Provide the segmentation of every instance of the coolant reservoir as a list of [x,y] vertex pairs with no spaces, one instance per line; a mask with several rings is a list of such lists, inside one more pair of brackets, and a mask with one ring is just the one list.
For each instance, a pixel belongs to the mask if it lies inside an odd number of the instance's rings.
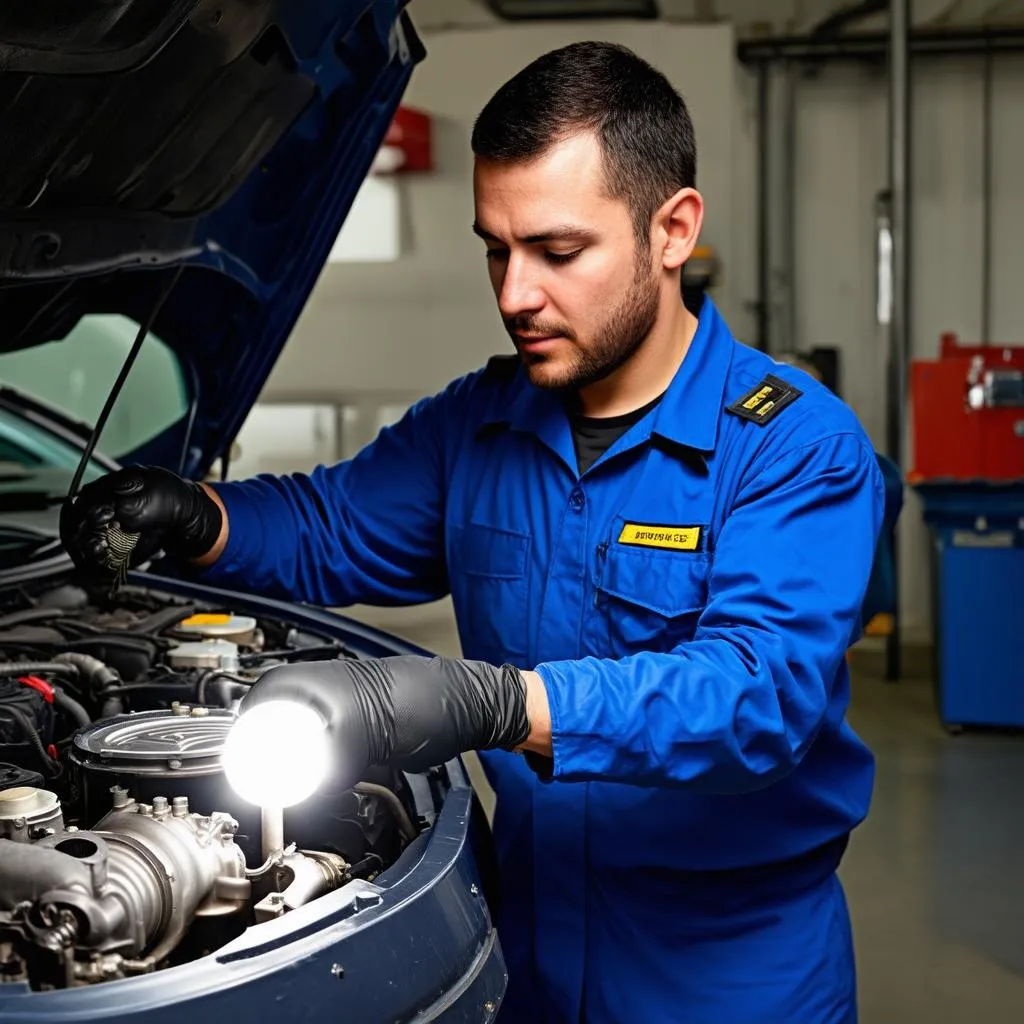
[[239,667],[239,649],[237,643],[220,639],[208,639],[179,644],[168,652],[168,661],[173,668],[181,670],[202,669],[212,669],[224,671],[237,671]]
[[256,638],[257,620],[253,617],[221,613],[199,613],[182,621],[176,628],[179,632],[194,634],[198,638],[226,640],[241,646],[251,646]]

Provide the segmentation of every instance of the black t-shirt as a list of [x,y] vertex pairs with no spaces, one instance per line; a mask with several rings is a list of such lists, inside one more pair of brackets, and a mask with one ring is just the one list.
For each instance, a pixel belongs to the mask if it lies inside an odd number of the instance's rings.
[[638,409],[619,416],[603,418],[590,418],[577,413],[570,407],[570,418],[579,471],[581,475],[632,426],[639,421],[661,401],[662,396],[658,396],[653,401]]

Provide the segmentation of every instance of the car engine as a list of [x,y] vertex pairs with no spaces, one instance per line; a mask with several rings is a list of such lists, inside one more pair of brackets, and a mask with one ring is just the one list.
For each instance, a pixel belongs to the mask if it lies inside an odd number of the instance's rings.
[[428,821],[418,817],[404,775],[381,768],[344,792],[323,792],[291,808],[275,823],[233,794],[222,773],[221,751],[242,694],[272,664],[355,656],[338,642],[277,622],[233,613],[231,609],[203,607],[138,587],[122,587],[115,599],[67,585],[32,593],[25,587],[0,607],[0,983],[26,981],[36,990],[84,986],[159,970],[205,956],[253,926],[281,916],[357,878],[371,880],[391,864]]

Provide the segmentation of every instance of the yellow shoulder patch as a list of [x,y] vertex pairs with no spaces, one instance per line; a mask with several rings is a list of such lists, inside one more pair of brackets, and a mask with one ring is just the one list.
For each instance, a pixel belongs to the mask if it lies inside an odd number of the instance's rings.
[[768,375],[759,385],[727,407],[727,411],[741,418],[763,425],[802,395],[801,390],[773,375]]

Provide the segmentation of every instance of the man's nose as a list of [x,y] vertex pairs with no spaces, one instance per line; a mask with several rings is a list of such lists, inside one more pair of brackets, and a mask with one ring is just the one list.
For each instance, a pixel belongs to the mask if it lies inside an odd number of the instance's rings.
[[539,311],[545,305],[545,298],[537,275],[527,260],[513,254],[507,261],[498,296],[499,310],[503,317],[509,318]]

